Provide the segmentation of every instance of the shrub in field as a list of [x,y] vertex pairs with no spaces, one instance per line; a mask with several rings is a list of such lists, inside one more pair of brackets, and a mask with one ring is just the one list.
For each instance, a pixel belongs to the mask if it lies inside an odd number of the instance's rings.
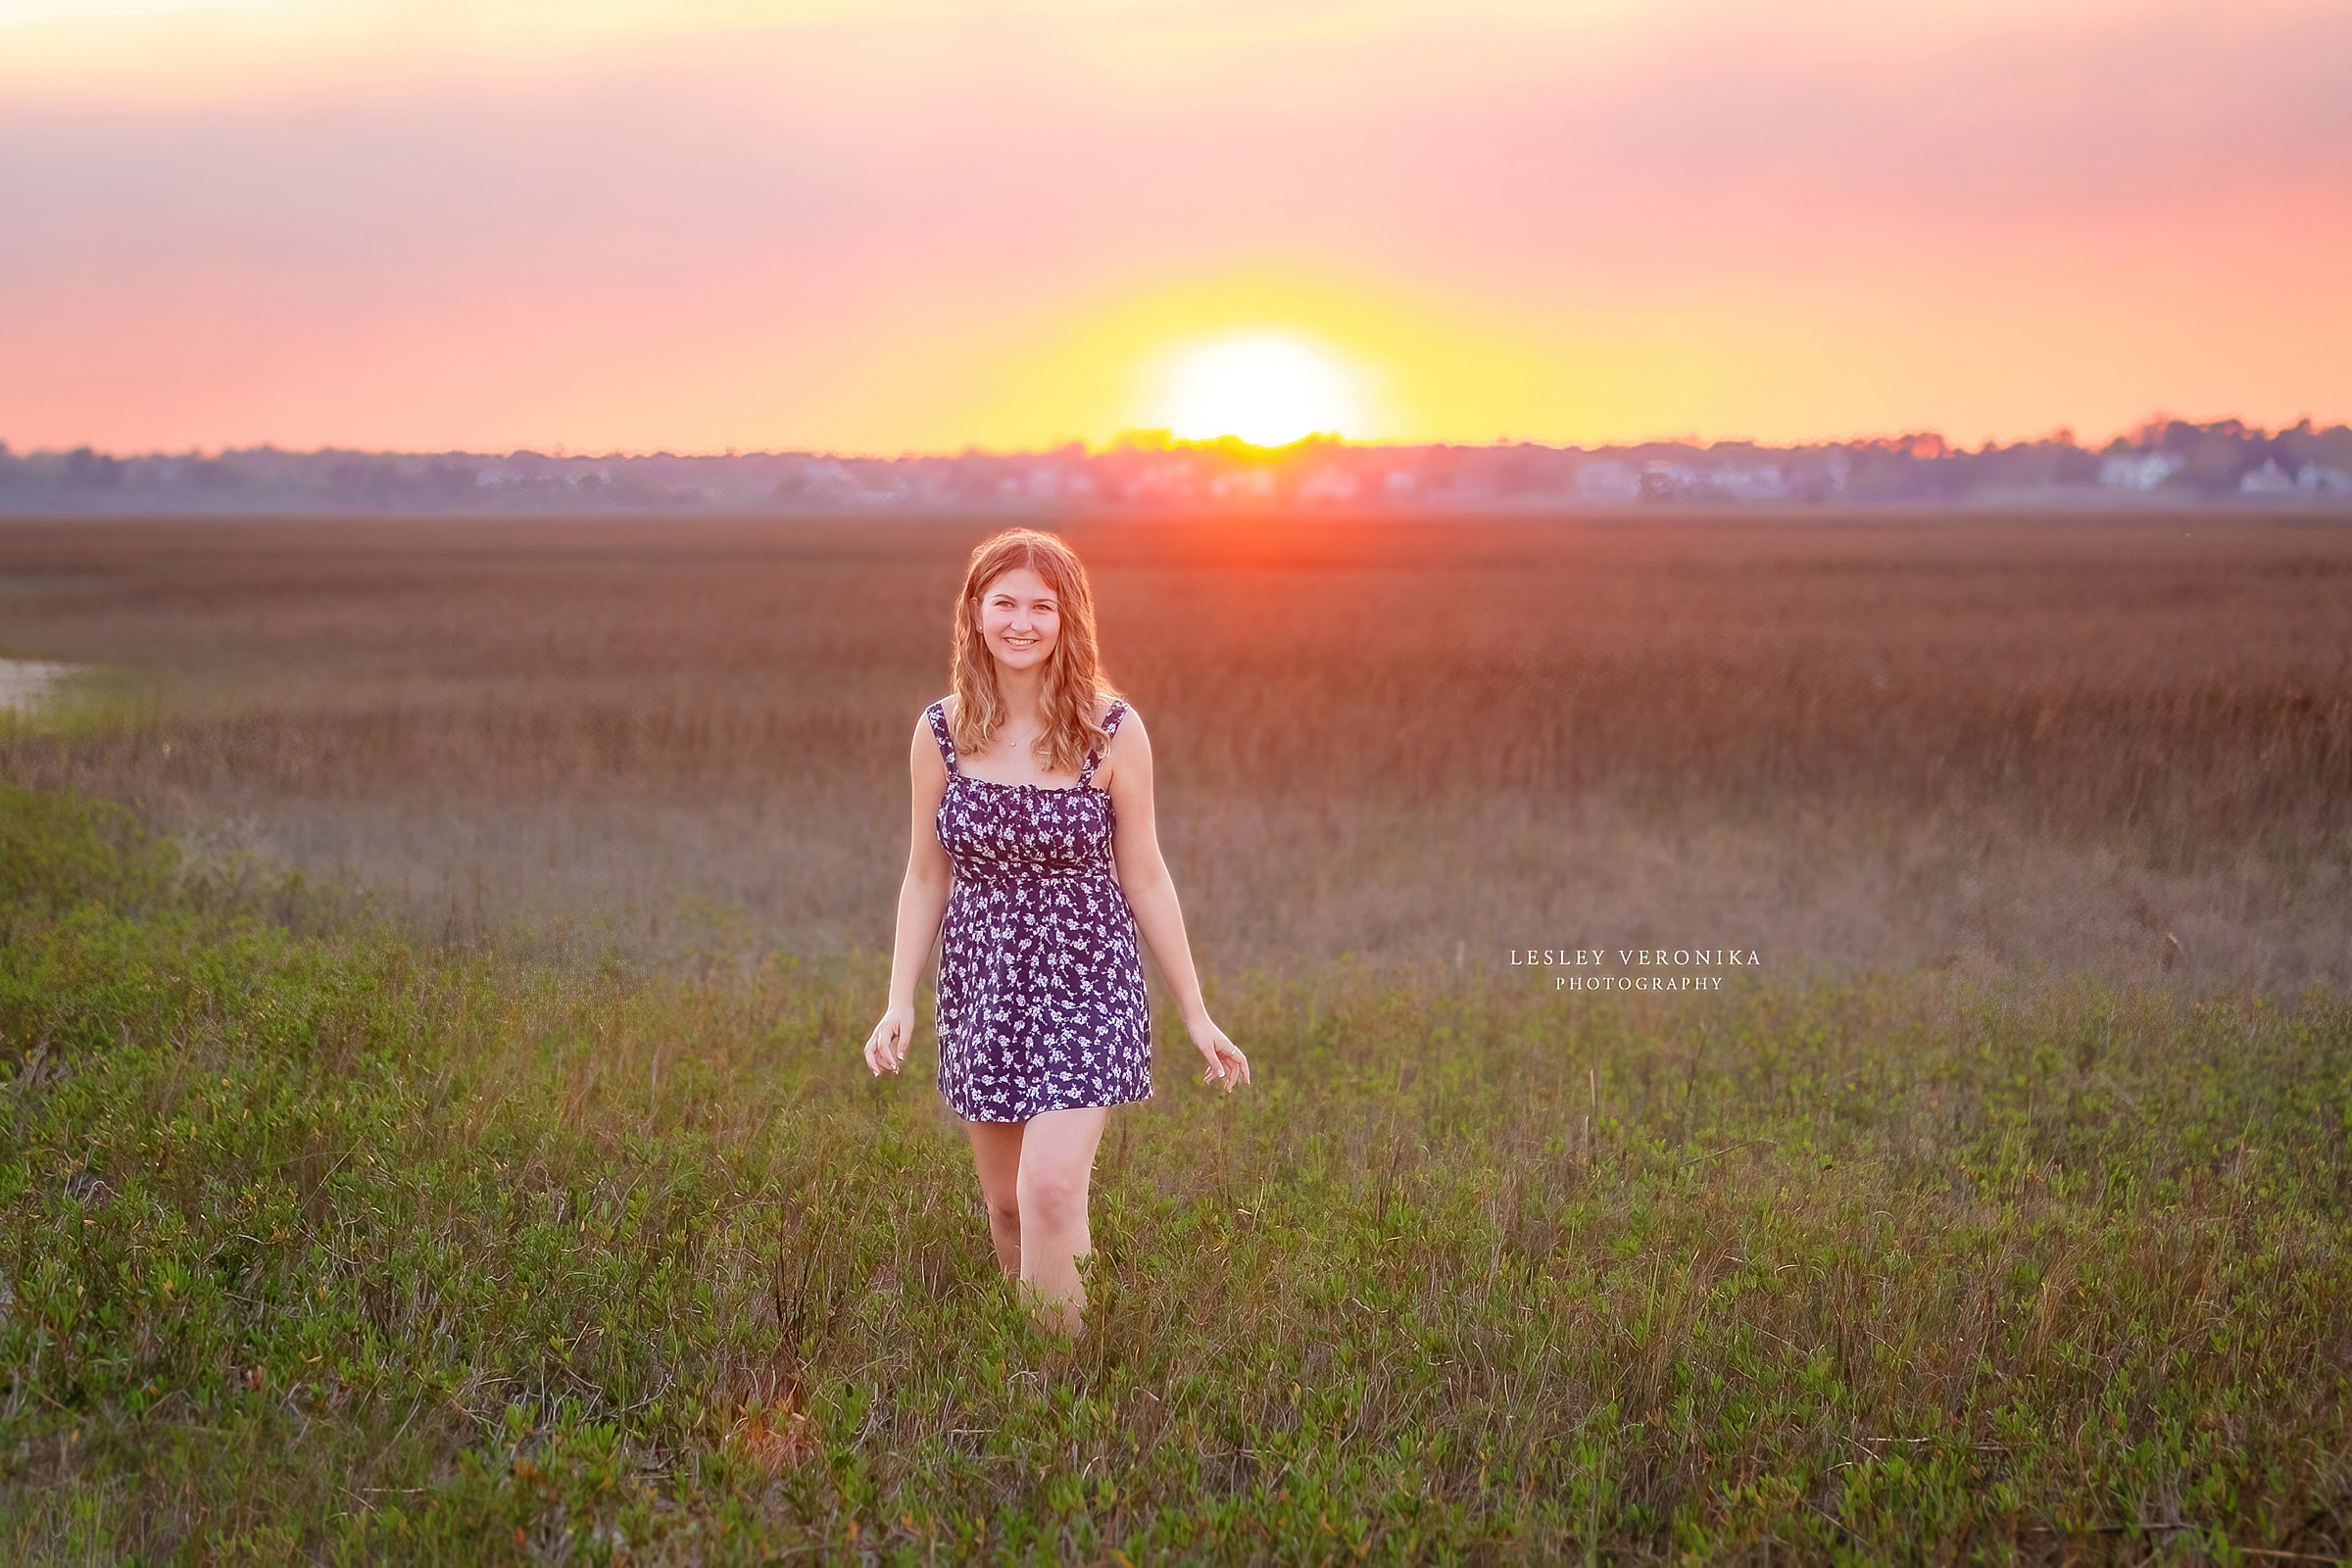
[[176,858],[169,842],[152,840],[132,812],[104,802],[32,790],[0,781],[0,919],[40,918],[94,902],[119,908],[148,905],[170,885]]
[[1037,1336],[996,1276],[966,1152],[922,1079],[872,1082],[856,1060],[881,975],[784,959],[700,980],[440,950],[358,921],[311,936],[169,890],[155,850],[77,802],[0,796],[0,834],[53,867],[20,885],[0,953],[0,1051],[14,1137],[0,1175],[0,1554],[16,1559],[754,1562],[795,1553],[881,1559],[1314,1561],[1825,1558],[2143,1559],[2151,1548],[2342,1554],[2352,1530],[2352,1013],[2324,993],[2287,1007],[2058,983],[1993,991],[1933,973],[1735,987],[1715,999],[1567,997],[1517,976],[1337,966],[1238,980],[1215,1000],[1263,1082],[1224,1100],[1164,1061],[1156,1098],[1115,1115],[1098,1169],[1089,1332],[1075,1344]]

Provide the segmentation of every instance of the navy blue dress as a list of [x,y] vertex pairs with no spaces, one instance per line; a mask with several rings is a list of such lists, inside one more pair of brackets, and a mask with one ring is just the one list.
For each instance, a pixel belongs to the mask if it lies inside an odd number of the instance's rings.
[[[934,822],[955,873],[942,926],[936,1015],[940,1045],[939,1089],[952,1109],[969,1121],[1019,1122],[1046,1110],[1125,1103],[1151,1098],[1151,1022],[1135,920],[1112,868],[1114,811],[1107,792],[1091,786],[1101,752],[1089,753],[1076,786],[1058,788],[990,782],[961,774],[943,702],[925,710],[949,776]],[[1111,704],[1102,725],[1114,735],[1128,709],[1124,701]]]

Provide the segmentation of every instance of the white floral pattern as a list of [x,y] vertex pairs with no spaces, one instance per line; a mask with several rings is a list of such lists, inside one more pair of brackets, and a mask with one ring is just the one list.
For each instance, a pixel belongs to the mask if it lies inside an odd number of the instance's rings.
[[[956,1114],[975,1121],[1020,1122],[1045,1110],[1133,1102],[1151,1098],[1151,1021],[1134,915],[1115,877],[1111,854],[1115,816],[1108,793],[1092,786],[1101,752],[1090,753],[1074,787],[999,784],[961,774],[942,702],[925,712],[950,777],[934,822],[955,873],[942,926],[937,1001],[940,1092]],[[1114,701],[1102,719],[1113,735],[1128,708]]]

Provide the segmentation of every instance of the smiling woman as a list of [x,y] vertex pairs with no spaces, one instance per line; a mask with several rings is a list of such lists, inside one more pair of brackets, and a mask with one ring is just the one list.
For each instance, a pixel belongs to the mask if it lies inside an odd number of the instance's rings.
[[938,1090],[967,1129],[999,1263],[1049,1326],[1081,1332],[1084,1293],[1076,1259],[1092,1252],[1087,1204],[1093,1161],[1110,1107],[1152,1098],[1152,1034],[1139,943],[1148,944],[1178,1000],[1209,1080],[1230,1090],[1250,1080],[1248,1060],[1207,1014],[1176,894],[1155,835],[1151,742],[1141,720],[1101,672],[1091,588],[1080,561],[1057,536],[1016,527],[976,547],[955,616],[954,693],[927,708],[910,741],[913,833],[901,894],[888,1006],[863,1048],[871,1072],[900,1071],[912,1039],[917,972],[937,942]]
[[1258,445],[1283,445],[1312,434],[1364,434],[1363,376],[1308,338],[1284,332],[1252,332],[1223,337],[1179,353],[1168,367],[1162,404],[1163,421],[1171,433],[1190,440],[1234,436]]

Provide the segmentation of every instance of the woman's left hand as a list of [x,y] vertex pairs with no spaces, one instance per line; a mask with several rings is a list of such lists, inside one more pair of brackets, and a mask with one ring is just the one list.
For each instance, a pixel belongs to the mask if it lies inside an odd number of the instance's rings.
[[1189,1026],[1192,1039],[1209,1065],[1203,1076],[1203,1083],[1221,1083],[1229,1094],[1236,1086],[1251,1082],[1250,1065],[1246,1056],[1214,1023],[1204,1018],[1199,1023]]

